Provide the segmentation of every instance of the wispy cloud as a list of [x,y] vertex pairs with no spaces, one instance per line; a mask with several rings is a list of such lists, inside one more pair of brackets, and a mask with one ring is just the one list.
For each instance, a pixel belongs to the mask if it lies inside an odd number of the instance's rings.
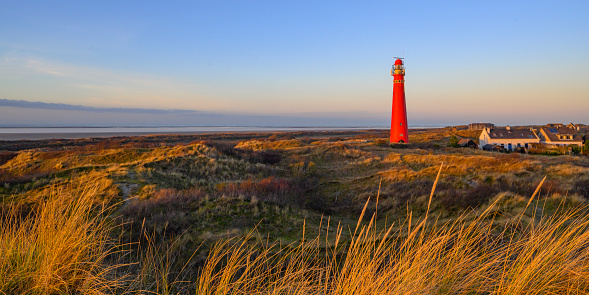
[[[63,89],[62,97],[73,97],[69,99],[62,98],[60,102],[73,103],[94,103],[98,106],[117,106],[124,107],[143,106],[157,108],[175,106],[179,108],[191,108],[214,109],[220,107],[218,103],[201,93],[202,86],[196,80],[194,83],[181,81],[177,79],[146,74],[99,68],[53,61],[34,57],[26,57],[13,55],[4,57],[0,62],[0,75],[9,76],[13,73],[18,73],[26,83],[33,83],[37,80],[47,78],[58,79],[54,82]],[[23,92],[27,90],[18,89]]]
[[333,126],[379,126],[379,120],[343,117],[307,116],[287,115],[255,115],[228,113],[203,112],[194,110],[178,110],[127,108],[105,108],[57,103],[31,102],[32,101],[0,99],[0,126],[147,126]]
[[22,67],[37,73],[55,76],[75,78],[77,80],[83,80],[99,82],[102,84],[117,84],[119,85],[123,83],[147,86],[159,85],[160,86],[179,86],[195,88],[196,84],[189,84],[176,82],[169,78],[137,73],[132,73],[120,71],[104,69],[86,66],[52,61],[31,57],[16,57],[5,57],[5,62],[17,67]]
[[63,71],[65,70],[57,66],[42,62],[42,61],[30,58],[25,60],[20,61],[19,59],[12,59],[12,61],[23,62],[25,67],[37,72],[46,74],[50,75],[61,76],[72,76]]
[[198,114],[203,113],[198,111],[190,110],[164,109],[134,108],[120,108],[98,107],[57,103],[34,102],[22,100],[18,100],[0,99],[0,107],[3,106],[23,108],[37,109],[58,110],[79,111],[102,112],[127,113],[168,114],[172,113],[175,114]]

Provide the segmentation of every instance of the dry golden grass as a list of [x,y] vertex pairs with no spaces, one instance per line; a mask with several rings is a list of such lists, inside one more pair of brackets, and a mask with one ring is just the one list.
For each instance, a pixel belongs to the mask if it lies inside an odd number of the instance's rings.
[[106,223],[100,207],[95,207],[95,196],[99,193],[100,187],[89,184],[66,191],[57,188],[47,195],[47,201],[40,204],[28,216],[23,217],[16,206],[2,217],[3,225],[0,231],[0,288],[0,294],[104,294],[117,282],[107,278],[108,268],[102,261],[114,248],[110,247],[108,236],[110,226]]
[[201,143],[195,143],[188,145],[164,146],[151,149],[139,149],[117,148],[94,151],[89,153],[80,151],[68,153],[69,152],[45,152],[34,150],[21,151],[16,157],[8,161],[0,167],[4,171],[14,177],[24,176],[28,174],[48,174],[73,168],[88,167],[106,167],[114,165],[121,165],[142,164],[162,160],[167,158],[212,155],[217,154],[213,149]]
[[479,138],[480,135],[482,131],[480,130],[458,130],[454,133],[456,133],[456,135],[467,138]]
[[416,131],[411,130],[410,133],[410,138],[411,142],[415,143],[430,142],[434,142],[443,140],[446,137],[451,133],[444,129],[441,130],[441,132]]
[[19,202],[35,203],[45,199],[49,196],[55,194],[57,190],[60,195],[74,197],[85,190],[80,188],[92,187],[92,191],[91,196],[87,196],[94,204],[106,202],[117,196],[119,192],[112,179],[109,177],[111,173],[115,174],[118,167],[112,167],[104,171],[92,171],[77,175],[69,179],[61,180],[54,180],[51,185],[42,187],[28,191],[19,195]]
[[415,222],[410,215],[395,232],[392,226],[385,230],[377,231],[374,215],[367,224],[361,223],[361,216],[350,243],[345,245],[338,244],[342,229],[338,226],[335,240],[319,236],[312,240],[285,247],[263,244],[251,245],[246,242],[251,236],[230,245],[226,242],[219,243],[213,250],[200,274],[196,289],[196,294],[447,294],[589,294],[589,219],[578,210],[559,212],[562,214],[537,220],[528,218],[523,215],[533,202],[533,195],[525,209],[500,227],[495,221],[495,207],[502,197],[498,198],[487,209],[473,217],[465,214],[453,221],[442,224],[424,218]]
[[[125,292],[143,293],[142,288],[157,294],[171,294],[178,290],[201,294],[589,294],[589,219],[584,208],[560,211],[550,216],[535,216],[543,206],[536,198],[538,189],[530,199],[518,196],[508,200],[504,194],[493,199],[491,204],[477,210],[471,210],[449,221],[437,221],[435,216],[413,217],[411,212],[401,224],[389,225],[383,229],[376,213],[365,221],[366,205],[355,228],[348,233],[352,240],[342,239],[343,227],[327,224],[327,235],[320,235],[286,246],[270,243],[252,233],[241,239],[220,241],[211,251],[205,264],[190,281],[179,281],[180,276],[170,274],[171,249],[162,249],[156,244],[142,245],[145,249],[136,261],[141,267],[125,282],[120,282],[111,270],[121,265],[107,263],[105,259],[116,247],[109,243],[108,235],[111,228],[95,205],[108,200],[117,193],[110,175],[125,174],[125,168],[114,166],[110,169],[82,174],[52,187],[30,192],[37,199],[46,199],[28,217],[21,217],[15,208],[3,218],[0,236],[0,294],[95,294]],[[523,156],[443,155],[417,155],[406,152],[390,154],[383,162],[393,167],[387,173],[401,180],[422,177],[439,177],[440,173],[463,173],[470,170],[509,173],[537,170],[555,176],[572,177],[587,176],[587,169],[567,164],[543,166],[551,160],[531,160]],[[169,157],[201,155],[212,152],[207,146],[195,145],[158,148],[141,156],[140,161],[152,161]],[[364,152],[342,146],[332,153],[339,160],[374,159]],[[522,202],[527,205],[518,212],[501,215],[506,202]],[[6,164],[18,171],[24,162],[34,159],[34,155],[24,155]],[[427,203],[430,212],[435,185]],[[441,162],[449,163],[444,170],[437,168]],[[118,155],[114,150],[100,155]]]
[[551,166],[546,169],[549,174],[557,176],[570,177],[575,177],[579,178],[583,176],[589,176],[589,168],[571,165],[572,164],[558,164],[560,165]]
[[274,141],[258,140],[249,140],[240,142],[235,148],[248,149],[256,150],[265,149],[285,149],[297,147],[300,147],[301,145],[300,141],[293,139],[288,140],[278,140]]
[[[389,153],[381,162],[391,168],[376,172],[381,176],[388,180],[395,181],[408,181],[421,178],[434,178],[437,172],[437,168],[441,163],[445,163],[444,174],[448,175],[461,176],[493,175],[498,176],[504,175],[508,176],[520,173],[535,171],[541,172],[544,164],[539,160],[528,156],[516,154],[493,154],[489,155],[475,154],[423,154],[403,151]],[[562,175],[569,176],[573,174],[582,177],[587,169],[581,167],[569,165],[559,165],[549,164],[546,173],[551,173],[551,175]]]

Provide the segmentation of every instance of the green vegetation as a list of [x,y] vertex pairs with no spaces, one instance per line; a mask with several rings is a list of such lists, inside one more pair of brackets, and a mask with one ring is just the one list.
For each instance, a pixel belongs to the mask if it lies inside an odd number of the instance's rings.
[[106,140],[88,145],[0,152],[0,217],[6,225],[1,231],[0,254],[0,294],[151,293],[162,294],[338,293],[451,294],[519,294],[524,293],[585,294],[588,290],[587,232],[586,201],[589,196],[589,158],[582,155],[551,156],[491,153],[477,150],[447,148],[452,136],[477,137],[466,130],[412,130],[412,143],[388,146],[385,133],[323,134],[277,134],[252,137],[222,135],[196,141],[174,137],[176,142],[161,139],[162,144],[153,144],[143,137],[123,142]]
[[458,138],[454,135],[452,135],[449,140],[449,142],[448,146],[451,147],[455,148],[459,147],[459,142]]
[[580,146],[574,145],[569,145],[569,147],[571,151],[572,154],[576,155],[580,153],[581,153],[582,149]]

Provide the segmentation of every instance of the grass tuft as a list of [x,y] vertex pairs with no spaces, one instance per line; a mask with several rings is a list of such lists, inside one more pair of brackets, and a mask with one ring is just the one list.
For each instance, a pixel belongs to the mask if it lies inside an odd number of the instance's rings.
[[67,191],[56,189],[49,194],[46,201],[38,205],[28,215],[23,217],[16,204],[0,217],[3,223],[0,233],[0,288],[0,294],[103,294],[113,287],[116,281],[106,277],[109,267],[102,262],[115,249],[109,242],[108,234],[111,227],[105,222],[103,208],[94,204],[95,196],[100,191],[97,186],[88,185],[82,188]]

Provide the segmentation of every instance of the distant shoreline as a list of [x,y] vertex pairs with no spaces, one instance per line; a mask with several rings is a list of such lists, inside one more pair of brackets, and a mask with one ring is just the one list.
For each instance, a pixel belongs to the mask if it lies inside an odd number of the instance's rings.
[[[0,140],[6,140],[10,141],[21,140],[65,139],[70,139],[100,137],[127,136],[140,136],[160,134],[178,134],[182,135],[193,134],[236,133],[249,132],[257,132],[261,133],[280,132],[313,131],[342,131],[365,130],[385,130],[389,128],[385,127],[216,127],[208,126],[206,127],[0,127]],[[410,129],[435,128],[442,128],[440,127],[414,127]]]

